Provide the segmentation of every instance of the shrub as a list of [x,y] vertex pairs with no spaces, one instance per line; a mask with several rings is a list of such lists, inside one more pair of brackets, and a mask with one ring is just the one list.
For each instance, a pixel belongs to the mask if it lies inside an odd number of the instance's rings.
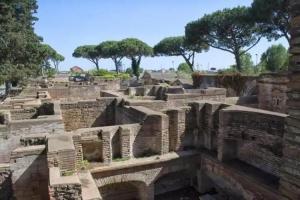
[[110,71],[103,69],[98,69],[100,70],[92,69],[94,70],[90,70],[89,73],[90,74],[93,76],[97,76],[102,77],[106,79],[113,80],[117,78],[119,78],[123,80],[127,80],[130,79],[130,74],[126,73],[118,73]]
[[231,88],[235,91],[237,95],[239,95],[241,94],[246,83],[247,78],[240,73],[236,72],[232,72],[234,73],[227,73],[219,74],[217,77],[217,84],[226,88]]
[[88,160],[82,160],[79,166],[80,170],[84,170],[88,168],[89,167],[89,163]]

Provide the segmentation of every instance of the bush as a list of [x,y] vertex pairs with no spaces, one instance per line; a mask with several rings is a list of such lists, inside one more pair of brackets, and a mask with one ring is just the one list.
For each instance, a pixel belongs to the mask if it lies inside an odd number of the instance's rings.
[[231,88],[235,91],[237,95],[239,95],[241,94],[246,83],[247,78],[240,73],[236,72],[232,72],[234,73],[227,73],[219,74],[217,77],[217,83],[219,86],[223,86],[225,88]]
[[190,67],[187,63],[181,63],[178,67],[178,69],[176,69],[180,72],[187,73],[189,74],[193,72],[192,71]]
[[52,68],[48,68],[50,69],[47,69],[46,73],[48,78],[54,78],[56,74],[56,70]]

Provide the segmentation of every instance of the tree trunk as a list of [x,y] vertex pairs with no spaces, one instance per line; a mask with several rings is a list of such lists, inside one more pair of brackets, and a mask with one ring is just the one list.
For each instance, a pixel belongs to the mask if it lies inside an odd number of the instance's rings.
[[241,60],[240,53],[235,53],[236,67],[236,69],[240,72],[242,72]]
[[133,73],[137,78],[138,81],[139,79],[139,68],[141,60],[141,57],[136,58],[134,57],[131,58],[132,62],[132,67]]
[[6,82],[5,80],[5,95],[7,96],[8,95],[10,90],[11,90],[12,86],[11,81],[7,80]]
[[97,60],[95,63],[97,71],[99,71],[99,64]]
[[193,73],[194,71],[194,65],[193,67],[194,63],[193,65],[194,60],[193,62],[194,58],[194,56],[191,57],[192,61],[192,63],[184,54],[182,55],[185,61],[188,65]]
[[118,74],[120,70],[119,69],[119,64],[120,60],[119,62],[117,58],[113,58],[113,61],[115,65],[116,73]]

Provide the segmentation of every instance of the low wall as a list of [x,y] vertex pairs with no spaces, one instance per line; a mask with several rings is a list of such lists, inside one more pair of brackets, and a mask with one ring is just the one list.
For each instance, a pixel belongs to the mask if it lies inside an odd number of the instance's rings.
[[119,90],[121,87],[121,83],[123,84],[121,80],[119,79],[112,80],[106,79],[100,78],[102,77],[93,76],[94,79],[93,84],[97,84],[97,85],[101,86],[101,90]]
[[107,90],[111,89],[110,85],[108,82],[107,85],[71,85],[63,87],[55,87],[55,86],[51,88],[37,88],[31,87],[25,88],[21,94],[21,95],[25,96],[32,95],[36,95],[37,93],[38,92],[43,91],[47,91],[50,95],[52,99],[59,99],[76,100],[95,99],[100,97],[100,91],[103,90]]

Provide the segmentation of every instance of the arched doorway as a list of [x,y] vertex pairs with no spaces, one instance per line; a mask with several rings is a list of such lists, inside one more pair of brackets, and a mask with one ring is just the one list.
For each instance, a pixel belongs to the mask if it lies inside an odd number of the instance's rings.
[[99,188],[100,193],[102,197],[102,200],[145,200],[145,189],[146,185],[142,182],[134,181],[129,181],[131,182],[127,182],[115,183],[106,185]]

